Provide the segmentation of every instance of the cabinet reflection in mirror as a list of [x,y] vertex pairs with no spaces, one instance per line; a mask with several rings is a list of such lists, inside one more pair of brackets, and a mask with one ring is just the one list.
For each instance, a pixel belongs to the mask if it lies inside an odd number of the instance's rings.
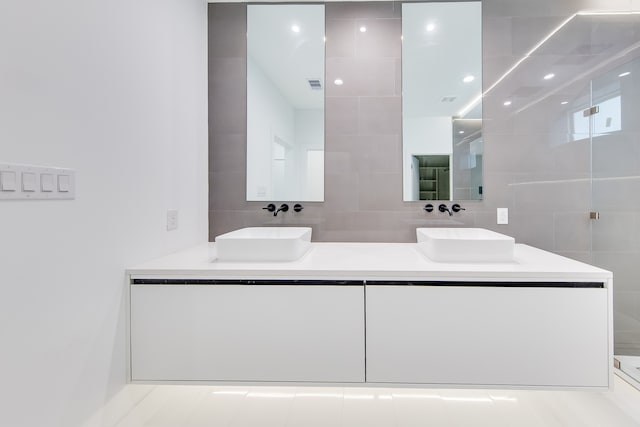
[[248,5],[247,14],[247,201],[275,200],[318,201],[324,200],[324,34],[325,22],[323,5]]
[[403,197],[405,201],[432,200],[482,200],[482,100],[481,1],[466,2],[406,3],[402,4],[402,23],[403,163]]

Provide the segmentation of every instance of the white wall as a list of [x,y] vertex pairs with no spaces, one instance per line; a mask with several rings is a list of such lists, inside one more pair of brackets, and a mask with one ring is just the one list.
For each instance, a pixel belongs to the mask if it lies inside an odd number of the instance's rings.
[[413,200],[417,200],[413,195],[415,192],[414,180],[412,178],[412,155],[450,155],[452,152],[452,121],[451,117],[405,117],[403,120],[403,200],[408,201]]
[[[295,177],[289,182],[292,199],[311,201],[324,201],[324,155],[309,155],[308,151],[324,151],[324,109],[295,109],[295,138],[296,142]],[[309,164],[314,161],[323,163]]]
[[[78,426],[126,382],[124,272],[127,266],[207,240],[207,103],[206,64],[207,17],[205,0],[112,0],[99,2],[80,0],[2,0],[0,10],[0,162],[76,168],[77,198],[73,201],[0,201],[0,380],[0,426]],[[166,209],[179,209],[179,230],[166,232]]]

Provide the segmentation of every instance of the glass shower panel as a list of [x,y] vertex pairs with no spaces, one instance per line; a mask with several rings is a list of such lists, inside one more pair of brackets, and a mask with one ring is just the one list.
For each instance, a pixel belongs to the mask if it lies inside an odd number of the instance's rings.
[[592,255],[594,264],[614,272],[614,352],[617,356],[623,356],[621,367],[626,373],[640,380],[640,305],[640,276],[637,271],[640,258],[640,120],[640,58],[636,58],[603,74],[592,81],[592,105],[597,106],[599,111],[590,117],[592,156],[592,196],[593,210],[599,212],[601,218],[592,222]]

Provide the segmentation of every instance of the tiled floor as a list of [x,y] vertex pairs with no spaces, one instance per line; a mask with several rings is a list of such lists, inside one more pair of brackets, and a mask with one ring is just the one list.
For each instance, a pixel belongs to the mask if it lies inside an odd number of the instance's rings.
[[129,385],[108,405],[88,423],[85,427],[210,427],[214,426],[253,427],[333,427],[346,426],[350,427],[487,426],[494,427],[507,426],[512,427],[540,426],[613,427],[640,426],[640,392],[616,376],[614,392],[478,390],[358,388],[296,387],[246,387],[185,385],[159,386]]

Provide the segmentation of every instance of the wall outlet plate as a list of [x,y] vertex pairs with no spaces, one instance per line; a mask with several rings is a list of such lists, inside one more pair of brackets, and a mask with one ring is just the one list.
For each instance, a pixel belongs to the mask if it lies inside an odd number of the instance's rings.
[[172,209],[168,210],[167,211],[167,231],[177,230],[178,226],[178,210]]
[[497,208],[497,224],[500,225],[504,225],[508,224],[508,208]]

